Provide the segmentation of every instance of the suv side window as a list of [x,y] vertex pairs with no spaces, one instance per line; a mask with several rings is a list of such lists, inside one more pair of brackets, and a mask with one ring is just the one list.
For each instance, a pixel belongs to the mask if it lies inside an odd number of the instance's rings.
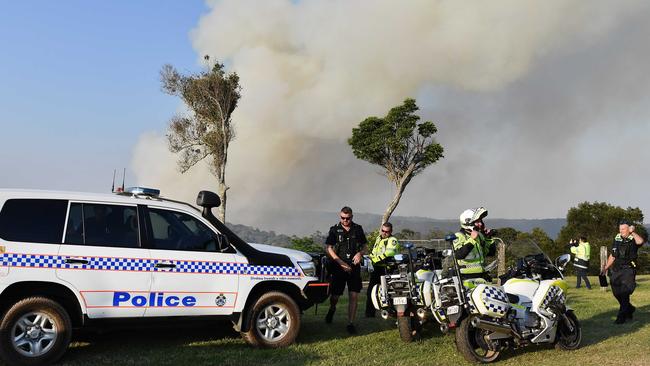
[[105,204],[71,203],[66,233],[65,243],[70,244],[100,246],[135,248],[140,247],[139,242],[139,230],[137,208],[131,206],[109,205]]
[[208,227],[200,221],[189,215],[179,212],[160,209],[149,208],[149,215],[151,223],[153,240],[152,249],[217,252],[222,248],[230,248],[225,241],[225,237],[215,233]]
[[17,241],[37,243],[44,243],[61,244],[65,222],[65,218],[68,202],[67,200],[40,199],[9,199],[5,203],[0,212],[0,238],[9,241]]

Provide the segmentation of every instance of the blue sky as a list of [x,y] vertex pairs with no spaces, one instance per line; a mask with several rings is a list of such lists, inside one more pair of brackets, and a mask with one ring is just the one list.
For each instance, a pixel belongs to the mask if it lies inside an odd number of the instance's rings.
[[184,71],[197,70],[197,55],[192,47],[189,34],[207,8],[202,1],[120,1],[100,2],[78,1],[18,1],[4,2],[0,14],[0,132],[0,187],[8,187],[103,191],[109,189],[113,168],[129,167],[133,146],[144,131],[164,132],[167,121],[179,106],[178,100],[160,92],[159,71],[163,64],[170,63]]

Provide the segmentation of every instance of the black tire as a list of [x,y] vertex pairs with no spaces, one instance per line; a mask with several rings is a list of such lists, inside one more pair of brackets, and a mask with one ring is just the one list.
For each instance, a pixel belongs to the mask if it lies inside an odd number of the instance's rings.
[[572,333],[561,318],[560,322],[559,320],[558,326],[555,347],[556,349],[566,351],[578,349],[580,347],[582,331],[581,333],[581,326],[578,320],[573,311],[567,311],[566,315],[574,329]]
[[397,321],[401,340],[408,343],[418,339],[419,337],[419,325],[416,318],[408,315],[398,316]]
[[[60,359],[67,350],[72,334],[72,326],[70,318],[66,310],[58,302],[42,297],[31,297],[19,301],[9,308],[0,323],[0,357],[9,365],[40,365],[53,363]],[[31,319],[33,315],[33,321],[29,329],[37,328],[33,334],[42,336],[36,340],[28,341],[19,346],[20,341],[13,341],[22,335],[22,340],[29,338],[23,321]],[[45,348],[42,354],[31,356],[25,354],[35,351],[34,346]],[[54,335],[53,339],[46,339],[46,334]],[[41,317],[37,318],[39,313]]]
[[[294,342],[298,334],[301,325],[300,312],[296,302],[289,296],[281,292],[269,292],[259,297],[249,311],[250,326],[248,331],[241,333],[246,342],[256,347],[267,348],[276,348],[288,346]],[[281,308],[284,312],[284,317],[275,315],[269,316],[272,313],[278,313]],[[266,323],[266,327],[258,326],[262,323]],[[285,324],[286,330],[282,328],[280,324]],[[269,319],[268,322],[260,320]],[[270,308],[271,313],[267,313]]]
[[488,363],[496,361],[500,355],[500,351],[495,351],[489,350],[487,345],[483,339],[483,335],[489,332],[476,328],[471,325],[471,317],[465,317],[460,323],[455,333],[455,340],[457,348],[459,351],[467,361],[475,363]]

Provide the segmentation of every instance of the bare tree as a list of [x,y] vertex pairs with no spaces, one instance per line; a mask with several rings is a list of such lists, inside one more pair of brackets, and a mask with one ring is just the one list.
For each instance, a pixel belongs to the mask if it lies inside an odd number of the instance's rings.
[[167,136],[170,150],[181,155],[178,161],[179,170],[184,173],[202,160],[207,159],[211,173],[217,178],[218,190],[222,203],[219,209],[219,219],[225,223],[227,197],[226,170],[229,143],[236,137],[231,117],[241,96],[241,88],[239,84],[239,77],[235,72],[226,74],[223,63],[211,63],[209,56],[204,56],[207,63],[206,69],[200,73],[183,75],[170,65],[164,65],[160,73],[163,91],[171,95],[178,96],[190,110],[189,114],[177,115],[171,118]]

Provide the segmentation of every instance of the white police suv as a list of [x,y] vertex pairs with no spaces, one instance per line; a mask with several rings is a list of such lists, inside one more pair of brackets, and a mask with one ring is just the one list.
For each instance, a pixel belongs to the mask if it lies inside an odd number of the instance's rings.
[[70,341],[72,328],[104,323],[108,320],[127,319],[214,316],[229,317],[248,343],[263,347],[280,347],[293,343],[299,331],[301,311],[327,298],[327,283],[318,280],[317,265],[308,254],[298,251],[244,242],[212,215],[211,209],[220,206],[220,198],[212,192],[200,191],[196,201],[202,212],[188,204],[162,198],[157,190],[134,188],[116,195],[14,190],[0,190],[0,310],[3,315],[0,324],[0,357],[10,364],[41,364],[54,362],[64,354]]

